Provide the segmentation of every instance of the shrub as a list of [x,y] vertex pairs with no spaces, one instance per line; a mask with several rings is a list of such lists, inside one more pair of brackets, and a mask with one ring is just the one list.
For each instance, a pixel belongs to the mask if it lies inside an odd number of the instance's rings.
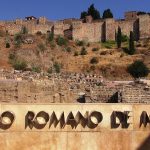
[[13,68],[16,70],[20,70],[24,71],[27,67],[27,63],[24,61],[17,60],[13,62]]
[[69,54],[71,51],[71,47],[67,47],[66,49],[65,47],[65,52],[66,50]]
[[36,35],[41,36],[42,34],[42,32],[41,31],[37,31]]
[[60,36],[59,35],[56,41],[59,46],[67,45],[67,40],[64,38]]
[[44,52],[46,49],[45,45],[43,43],[39,43],[41,44],[38,44],[38,47],[41,52]]
[[28,34],[28,29],[24,26],[23,28],[22,26],[21,33],[24,34]]
[[116,42],[114,41],[109,40],[109,41],[104,42],[102,43],[102,47],[109,49],[110,49],[114,47],[116,47]]
[[55,70],[56,73],[60,73],[61,69],[61,65],[57,62],[55,62],[53,66]]
[[51,66],[47,71],[47,73],[52,74],[53,72],[53,70]]
[[93,48],[92,51],[98,51],[100,49],[98,48]]
[[15,53],[14,52],[12,53],[13,52],[9,53],[9,57],[10,63],[14,62],[17,58]]
[[87,47],[91,46],[90,45],[90,43],[87,43]]
[[84,43],[86,42],[77,40],[76,43],[77,46],[84,46],[86,44]]
[[90,68],[90,70],[95,71],[96,68],[93,64]]
[[107,53],[107,51],[103,51],[99,54],[102,55],[106,55]]
[[97,57],[93,57],[90,61],[91,64],[97,64],[98,62],[98,58]]
[[87,50],[84,48],[86,47],[82,47],[80,54],[81,55],[87,55]]
[[128,66],[128,72],[135,78],[145,77],[149,74],[149,70],[145,64],[141,61],[135,61],[134,63]]
[[121,40],[122,42],[126,42],[130,40],[129,39],[127,35],[122,35]]
[[33,66],[32,69],[33,73],[34,72],[40,73],[41,72],[41,68],[38,66]]
[[48,42],[52,42],[54,39],[54,34],[55,33],[51,32],[49,33],[48,34],[48,39],[47,37]]
[[56,46],[55,42],[53,41],[51,41],[50,44],[51,49],[54,49]]
[[8,43],[6,43],[6,48],[10,48],[10,44]]
[[15,34],[14,39],[15,45],[16,47],[20,47],[20,46],[22,42],[22,38],[21,34],[17,33],[19,34]]
[[78,56],[79,55],[77,50],[76,52],[75,50],[74,55],[74,56]]

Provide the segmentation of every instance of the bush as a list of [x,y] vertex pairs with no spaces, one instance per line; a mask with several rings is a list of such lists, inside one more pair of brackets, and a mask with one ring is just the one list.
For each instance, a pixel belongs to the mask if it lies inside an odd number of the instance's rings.
[[44,52],[46,49],[45,45],[43,43],[39,43],[41,44],[38,44],[38,47],[41,52]]
[[134,63],[128,66],[128,72],[135,78],[145,77],[149,74],[149,70],[145,64],[141,61],[135,61]]
[[90,68],[91,71],[95,71],[96,68],[93,64]]
[[102,55],[106,55],[107,53],[107,51],[103,51],[99,54]]
[[98,51],[100,49],[98,48],[93,48],[92,51]]
[[53,41],[51,41],[50,44],[51,49],[54,49],[56,46],[55,42]]
[[24,71],[27,67],[27,63],[24,61],[16,60],[15,62],[14,60],[13,67],[15,70],[20,70]]
[[122,35],[121,40],[122,42],[126,42],[130,40],[129,39],[127,35]]
[[48,34],[48,39],[47,37],[48,42],[52,42],[54,39],[54,34],[55,33],[51,32],[49,33]]
[[41,31],[37,31],[36,35],[41,36],[42,34],[42,32]]
[[66,50],[69,54],[71,51],[71,47],[67,47],[66,49],[65,47],[65,52]]
[[6,48],[10,48],[10,44],[8,43],[6,43]]
[[86,42],[77,40],[76,43],[77,46],[84,46],[86,44],[84,43]]
[[87,55],[87,50],[84,48],[86,47],[82,47],[80,54],[81,55]]
[[52,74],[53,72],[53,70],[51,66],[47,71],[47,73]]
[[11,64],[17,59],[16,54],[14,52],[12,53],[13,52],[9,53],[9,57],[8,57]]
[[97,64],[98,62],[98,61],[97,57],[93,57],[90,61],[91,64]]
[[34,72],[40,73],[41,72],[41,68],[38,66],[33,66],[32,69],[33,73]]
[[109,49],[116,47],[116,42],[114,41],[109,40],[109,41],[104,42],[102,43],[102,47]]
[[56,73],[60,73],[61,69],[61,65],[57,62],[55,62],[53,66],[55,70]]
[[76,52],[75,50],[74,55],[74,56],[78,56],[79,55],[77,50]]
[[60,36],[59,35],[56,41],[59,46],[67,45],[67,40],[64,38]]
[[21,32],[23,34],[28,34],[28,31],[26,27],[24,27],[26,26],[22,27]]
[[16,47],[20,47],[20,46],[22,42],[22,38],[21,34],[17,33],[19,34],[15,34],[14,39],[15,45]]

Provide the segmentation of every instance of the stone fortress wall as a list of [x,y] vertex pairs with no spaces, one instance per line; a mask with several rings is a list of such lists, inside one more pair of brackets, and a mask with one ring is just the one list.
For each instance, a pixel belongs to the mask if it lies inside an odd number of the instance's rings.
[[61,20],[53,22],[44,17],[36,18],[32,16],[30,17],[26,17],[26,19],[25,20],[21,19],[16,19],[15,21],[11,21],[7,22],[3,21],[0,22],[0,26],[6,30],[9,34],[13,35],[21,31],[22,27],[24,27],[25,26],[30,34],[34,34],[38,32],[39,31],[45,34],[48,32],[54,32],[55,35],[61,35],[70,38],[74,40],[86,40],[90,42],[95,42],[111,40],[115,40],[115,33],[120,25],[121,28],[123,33],[123,34],[129,36],[131,30],[132,31],[133,31],[135,36],[135,40],[141,39],[144,38],[150,38],[150,16],[147,14],[138,15],[138,12],[131,11],[133,12],[126,12],[125,14],[125,18],[120,20],[110,19],[93,20],[91,16],[87,16],[85,20],[86,21],[84,21],[80,19],[69,19]]

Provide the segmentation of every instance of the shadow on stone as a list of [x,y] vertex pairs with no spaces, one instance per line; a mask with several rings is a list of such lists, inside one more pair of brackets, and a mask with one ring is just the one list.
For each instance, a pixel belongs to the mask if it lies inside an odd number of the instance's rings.
[[150,134],[141,145],[137,150],[150,150]]

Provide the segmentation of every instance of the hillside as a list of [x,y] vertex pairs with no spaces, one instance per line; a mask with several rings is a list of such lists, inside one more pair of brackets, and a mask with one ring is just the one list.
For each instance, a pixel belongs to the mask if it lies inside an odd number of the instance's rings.
[[[124,52],[123,49],[116,49],[116,43],[112,41],[107,42],[103,43],[88,43],[80,41],[77,42],[69,41],[63,38],[57,37],[53,40],[47,40],[47,35],[38,34],[36,35],[21,35],[16,41],[16,36],[9,36],[4,35],[0,37],[0,53],[1,57],[0,62],[0,68],[7,69],[12,69],[14,65],[13,65],[15,60],[15,63],[22,62],[26,63],[26,69],[39,72],[42,71],[46,71],[52,72],[56,71],[71,72],[94,73],[99,74],[109,79],[122,80],[127,80],[132,77],[127,73],[127,66],[132,63],[136,60],[143,60],[146,65],[150,68],[150,44],[149,40],[145,40],[136,42],[136,55],[129,55]],[[128,43],[124,41],[122,47],[127,47]],[[9,43],[10,47],[6,49],[6,43]]]

